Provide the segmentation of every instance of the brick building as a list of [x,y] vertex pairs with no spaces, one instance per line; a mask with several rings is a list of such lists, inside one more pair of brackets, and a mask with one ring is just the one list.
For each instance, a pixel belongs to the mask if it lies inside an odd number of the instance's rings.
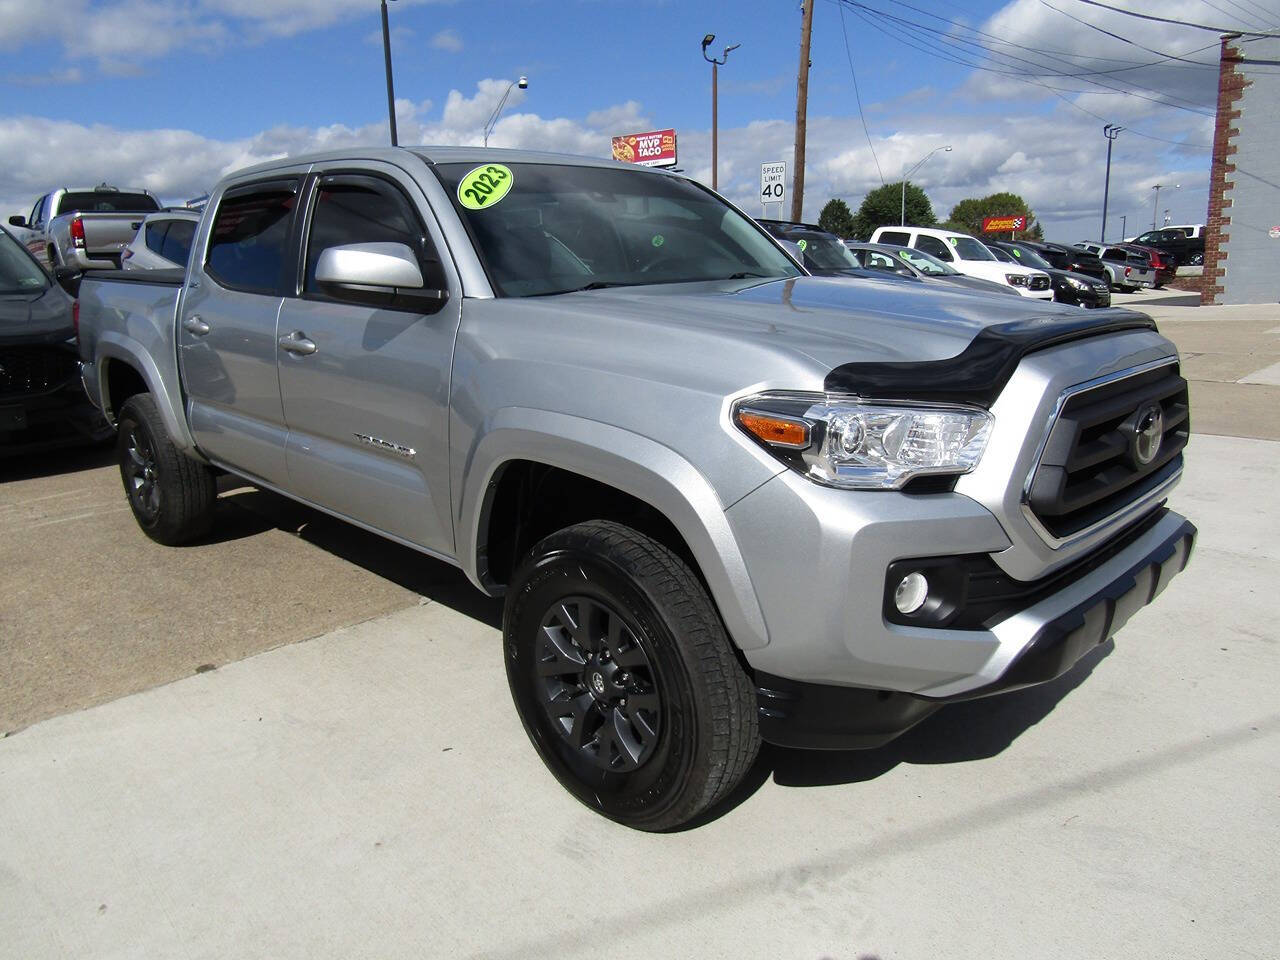
[[1271,303],[1280,301],[1280,38],[1225,36],[1221,43],[1218,99],[1209,190],[1202,299],[1204,303]]

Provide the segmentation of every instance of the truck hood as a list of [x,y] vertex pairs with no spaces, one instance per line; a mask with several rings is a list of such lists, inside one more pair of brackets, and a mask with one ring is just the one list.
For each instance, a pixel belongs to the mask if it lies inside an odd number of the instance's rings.
[[60,287],[52,286],[44,291],[16,294],[0,294],[0,346],[38,345],[64,342],[75,337],[71,309],[72,300]]
[[1079,308],[1006,296],[977,296],[966,291],[953,292],[933,284],[854,279],[805,277],[791,280],[725,282],[617,288],[518,301],[523,305],[544,307],[567,319],[590,321],[594,316],[596,328],[633,323],[652,329],[670,328],[672,345],[679,344],[680,331],[695,332],[718,339],[745,341],[809,358],[825,372],[848,362],[918,362],[949,358],[962,352],[987,327],[1018,321],[1078,318]]

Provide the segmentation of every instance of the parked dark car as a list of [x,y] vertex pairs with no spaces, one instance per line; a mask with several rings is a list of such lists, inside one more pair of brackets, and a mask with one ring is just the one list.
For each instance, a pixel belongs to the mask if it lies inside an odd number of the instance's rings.
[[865,269],[917,277],[928,282],[981,293],[1020,296],[1013,287],[960,273],[948,264],[922,251],[912,248],[888,244],[855,242],[846,244],[847,248]]
[[6,230],[0,227],[0,456],[31,453],[67,444],[102,441],[114,432],[84,393],[79,372],[73,298],[59,286],[25,248]]
[[1007,256],[1011,261],[1041,270],[1050,275],[1055,301],[1091,308],[1111,306],[1110,288],[1106,280],[1087,274],[1056,268],[1030,244],[1022,241],[988,240],[986,244],[994,254]]
[[1101,259],[1095,254],[1077,247],[1048,242],[1036,242],[1025,240],[1017,240],[1021,248],[1033,250],[1037,255],[1055,269],[1081,273],[1105,282],[1109,282],[1109,274]]
[[918,278],[908,274],[866,269],[839,237],[815,225],[786,221],[760,219],[756,221],[773,237],[790,245],[789,250],[811,274],[818,276],[838,276],[882,280],[897,280],[914,283]]
[[1152,268],[1155,272],[1154,288],[1160,288],[1176,276],[1178,262],[1174,255],[1167,251],[1137,243],[1124,243],[1119,245],[1129,251],[1146,257],[1150,262]]
[[1170,255],[1177,265],[1198,265],[1203,263],[1204,245],[1203,230],[1197,226],[1170,226],[1145,232],[1126,242],[1159,250]]

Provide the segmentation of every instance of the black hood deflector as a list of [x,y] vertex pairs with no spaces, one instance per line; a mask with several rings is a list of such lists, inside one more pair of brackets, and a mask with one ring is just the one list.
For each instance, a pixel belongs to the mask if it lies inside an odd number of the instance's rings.
[[1083,311],[1079,317],[1041,317],[989,326],[980,331],[964,351],[947,359],[918,362],[848,363],[835,368],[824,379],[825,392],[881,399],[904,399],[973,404],[989,407],[999,395],[1023,357],[1036,351],[1076,340],[1126,330],[1142,329],[1157,330],[1156,322],[1147,316],[1126,311]]

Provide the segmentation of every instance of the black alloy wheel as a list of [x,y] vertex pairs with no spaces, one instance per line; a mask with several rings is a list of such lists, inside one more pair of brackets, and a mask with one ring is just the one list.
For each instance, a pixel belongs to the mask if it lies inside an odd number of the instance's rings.
[[676,830],[708,811],[730,793],[754,762],[760,745],[755,693],[702,583],[684,561],[664,545],[628,527],[610,521],[589,521],[555,532],[535,545],[514,574],[507,590],[503,624],[507,676],[517,712],[540,757],[559,782],[581,802],[609,818],[639,830]]
[[171,440],[152,396],[148,392],[129,396],[118,412],[117,453],[122,482],[133,514],[141,529],[152,539],[167,545],[183,544],[204,535],[212,524],[217,492],[214,472],[210,467],[182,453]]
[[650,659],[622,614],[603,601],[583,596],[571,596],[553,604],[543,619],[533,658],[526,665],[536,676],[536,684],[542,695],[541,706],[567,743],[589,763],[605,771],[625,773],[638,769],[653,755],[661,725],[661,701]]

